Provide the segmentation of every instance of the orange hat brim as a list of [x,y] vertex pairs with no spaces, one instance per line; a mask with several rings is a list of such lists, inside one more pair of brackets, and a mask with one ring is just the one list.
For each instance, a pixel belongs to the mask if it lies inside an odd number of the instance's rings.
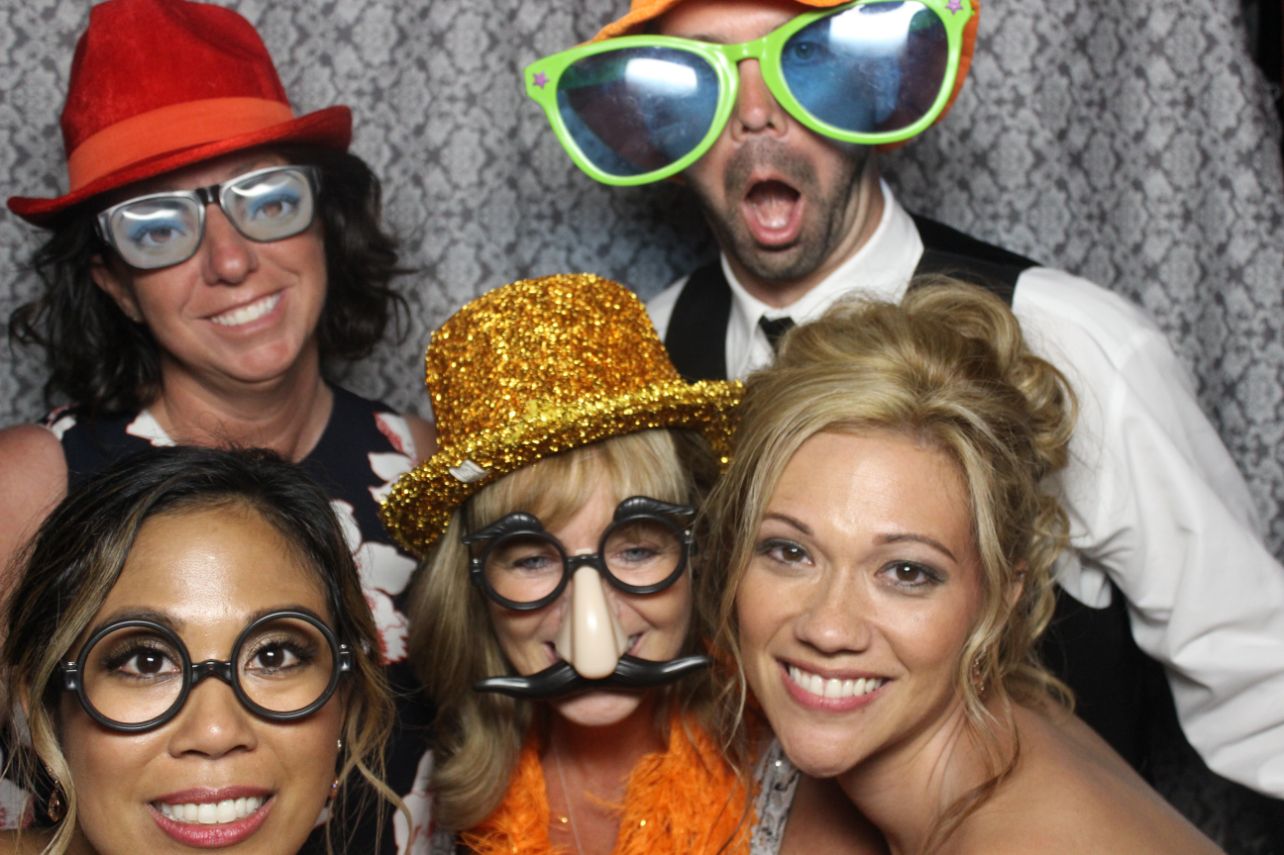
[[138,161],[99,177],[68,193],[54,198],[10,197],[6,203],[13,213],[37,226],[49,228],[57,225],[62,216],[86,200],[131,184],[226,154],[277,143],[299,143],[346,151],[351,143],[352,129],[352,114],[347,106],[335,106],[316,111],[288,121],[230,137],[166,152]]
[[[622,17],[604,26],[590,41],[594,42],[632,33],[639,26],[664,14],[685,0],[638,0],[631,5],[629,12]],[[828,8],[850,2],[850,0],[794,0],[802,5],[818,8]]]

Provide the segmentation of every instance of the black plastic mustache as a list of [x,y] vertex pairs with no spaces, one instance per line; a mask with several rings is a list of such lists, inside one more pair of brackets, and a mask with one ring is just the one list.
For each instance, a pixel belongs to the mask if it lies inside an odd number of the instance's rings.
[[509,676],[487,678],[474,684],[474,690],[480,692],[495,692],[517,698],[534,699],[557,699],[584,692],[605,689],[646,689],[675,681],[686,674],[712,665],[712,658],[705,655],[693,655],[661,662],[641,659],[627,654],[621,656],[613,673],[601,679],[587,679],[578,674],[569,662],[561,661],[529,677]]

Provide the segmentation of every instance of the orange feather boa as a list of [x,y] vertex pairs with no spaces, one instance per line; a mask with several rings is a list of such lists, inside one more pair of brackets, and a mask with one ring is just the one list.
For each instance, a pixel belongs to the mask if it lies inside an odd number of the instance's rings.
[[[656,853],[747,853],[753,818],[744,784],[725,762],[704,730],[692,721],[684,728],[680,717],[674,716],[670,723],[668,751],[644,755],[628,778],[625,803],[619,807],[620,828],[613,851],[614,855],[652,855]],[[537,739],[528,737],[502,803],[483,823],[459,836],[466,848],[481,855],[544,855],[565,850],[550,841],[550,812]]]

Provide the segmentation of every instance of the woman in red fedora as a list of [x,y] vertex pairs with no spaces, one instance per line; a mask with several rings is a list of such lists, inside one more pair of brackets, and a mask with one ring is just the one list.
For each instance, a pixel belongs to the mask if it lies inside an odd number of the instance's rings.
[[[9,318],[13,339],[44,348],[50,372],[46,395],[67,405],[51,411],[44,423],[0,430],[0,566],[4,566],[65,492],[123,456],[152,445],[264,446],[299,464],[325,486],[345,527],[379,631],[382,657],[397,684],[408,626],[399,603],[416,563],[392,544],[377,518],[377,502],[394,479],[434,447],[429,424],[343,390],[326,379],[326,368],[336,360],[362,358],[372,349],[402,302],[389,283],[398,270],[395,242],[380,226],[380,186],[368,167],[350,152],[351,112],[341,105],[299,116],[291,109],[266,47],[249,22],[227,8],[184,0],[109,0],[94,7],[75,53],[62,120],[69,190],[52,198],[11,197],[11,211],[50,233],[32,264],[44,289]],[[390,774],[399,793],[408,792],[420,754],[394,741]]]

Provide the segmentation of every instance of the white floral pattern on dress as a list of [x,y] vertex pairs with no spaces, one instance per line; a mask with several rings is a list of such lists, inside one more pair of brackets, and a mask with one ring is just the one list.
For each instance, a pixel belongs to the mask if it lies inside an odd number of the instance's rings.
[[414,441],[407,422],[403,416],[385,412],[376,414],[375,419],[377,428],[395,450],[395,453],[370,453],[368,457],[372,471],[384,483],[369,490],[376,504],[382,503],[391,490],[392,485],[400,476],[413,469],[416,452]]
[[398,811],[393,816],[394,832],[398,855],[427,855],[438,850],[433,846],[433,835],[431,819],[432,807],[432,797],[428,786],[433,768],[433,754],[425,751],[417,767],[413,789],[402,797],[410,816],[409,822],[404,812]]
[[380,412],[375,415],[376,427],[396,450],[408,458],[414,458],[416,449],[411,431],[404,416],[388,412]]
[[74,412],[69,406],[61,406],[51,411],[45,418],[42,423],[46,428],[52,432],[61,444],[65,433],[77,424]]
[[143,409],[126,428],[127,434],[144,439],[154,446],[159,447],[170,447],[175,445],[174,440],[169,437],[148,409]]
[[[7,779],[0,779],[0,829],[11,830],[27,826],[30,820],[30,801],[28,793],[21,787]],[[4,752],[0,749],[0,769],[5,768],[7,759]]]
[[351,504],[340,499],[331,499],[331,505],[337,516],[360,575],[362,586],[379,634],[383,663],[389,664],[403,660],[407,654],[407,619],[396,607],[393,598],[404,591],[417,565],[415,561],[388,544],[363,540],[361,531],[356,522]]

